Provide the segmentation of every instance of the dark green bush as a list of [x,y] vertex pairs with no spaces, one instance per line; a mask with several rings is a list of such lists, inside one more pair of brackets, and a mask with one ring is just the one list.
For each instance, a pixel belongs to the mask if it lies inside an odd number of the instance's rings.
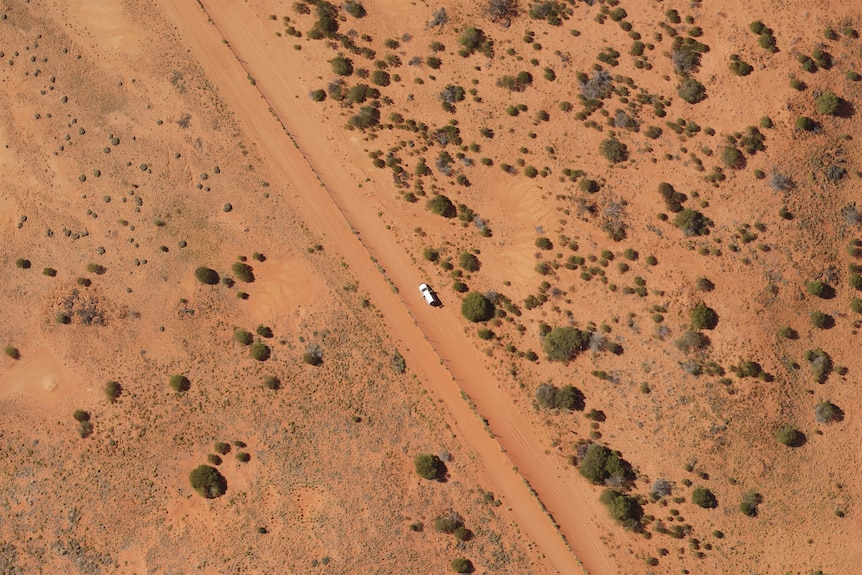
[[709,226],[713,223],[709,219],[700,212],[692,209],[685,209],[678,213],[674,220],[674,225],[678,228],[683,231],[686,236],[696,236],[705,235],[709,230]]
[[16,267],[20,269],[30,269],[31,265],[32,265],[30,261],[31,260],[23,259],[17,259],[15,263]]
[[460,267],[469,272],[475,272],[479,270],[481,266],[479,259],[473,254],[469,252],[465,251],[459,255],[459,263]]
[[363,130],[378,125],[380,118],[380,112],[375,106],[363,106],[356,115],[352,116],[348,121],[347,126],[352,129],[358,129]]
[[468,573],[472,573],[474,569],[472,563],[467,559],[460,557],[456,557],[450,562],[450,566],[452,570],[456,573],[463,574]]
[[553,244],[548,238],[544,237],[540,237],[535,240],[535,246],[540,249],[545,250],[549,250],[553,249]]
[[718,506],[718,502],[714,494],[708,489],[702,486],[698,486],[693,490],[691,499],[693,503],[703,508],[708,509],[714,508]]
[[251,266],[242,262],[234,262],[231,269],[239,280],[247,283],[251,283],[255,281],[255,277]]
[[122,391],[122,387],[118,382],[114,381],[110,381],[105,384],[104,392],[107,398],[110,402],[114,402],[121,395]]
[[339,76],[350,76],[354,71],[352,60],[351,60],[340,53],[330,61],[331,67],[333,73]]
[[839,106],[840,100],[833,92],[825,91],[815,98],[815,108],[819,114],[828,115],[835,115]]
[[222,458],[219,455],[215,454],[208,454],[207,459],[208,463],[212,465],[221,465],[223,461],[222,462]]
[[355,18],[361,18],[365,16],[367,12],[362,4],[353,0],[347,0],[343,5],[345,11]]
[[804,435],[800,432],[791,426],[786,425],[776,430],[776,439],[782,444],[789,447],[800,447],[804,441]]
[[195,276],[198,281],[207,285],[217,285],[220,280],[219,274],[215,270],[205,267],[201,266],[196,269],[194,273]]
[[21,355],[19,350],[15,347],[10,344],[4,347],[4,353],[12,359],[16,360],[20,359]]
[[230,444],[223,442],[214,442],[214,451],[221,455],[225,455],[229,453],[231,449]]
[[729,145],[723,147],[721,154],[722,161],[725,166],[736,169],[739,169],[745,165],[745,159],[740,150],[735,146]]
[[441,471],[442,463],[436,455],[425,453],[419,453],[414,458],[414,467],[417,474],[421,477],[430,480],[436,479]]
[[310,92],[309,96],[313,101],[318,102],[323,102],[326,98],[326,94],[325,90],[321,89],[317,89]]
[[90,414],[84,410],[78,409],[73,413],[73,418],[80,423],[81,422],[90,421]]
[[106,268],[103,266],[92,262],[88,263],[86,268],[88,272],[100,275],[104,274],[106,272]]
[[700,301],[690,312],[690,317],[692,326],[695,330],[708,329],[714,329],[718,322],[718,317],[715,311],[707,306],[704,302]]
[[269,347],[265,344],[261,342],[255,342],[250,347],[250,353],[251,357],[258,361],[266,361],[271,356],[271,351]]
[[813,296],[823,298],[834,296],[834,290],[825,283],[819,280],[807,282],[806,291]]
[[677,92],[681,98],[690,104],[695,104],[700,102],[707,98],[705,87],[700,82],[693,78],[687,77],[680,82]]
[[812,131],[817,125],[815,121],[805,116],[799,116],[796,121],[796,128],[805,131]]
[[260,336],[266,338],[272,338],[274,335],[272,330],[269,326],[259,325],[256,329],[256,333]]
[[749,517],[756,517],[758,513],[757,505],[762,502],[762,497],[754,489],[743,494],[739,509],[743,514]]
[[191,485],[199,495],[208,499],[213,499],[221,496],[227,491],[227,482],[224,476],[214,467],[207,465],[200,465],[191,472],[189,477]]
[[56,277],[58,271],[54,269],[49,267],[47,267],[43,269],[43,275],[50,277]]
[[600,154],[612,163],[617,163],[625,161],[628,157],[628,153],[626,145],[615,138],[609,138],[604,140],[600,143],[599,150]]
[[264,386],[268,389],[273,390],[277,390],[281,388],[281,382],[278,377],[274,376],[268,376],[264,378]]
[[831,358],[828,353],[819,348],[808,350],[803,354],[803,358],[808,364],[817,382],[822,383],[826,381],[833,367],[833,363]]
[[249,459],[251,458],[249,453],[242,451],[241,451],[236,454],[236,459],[242,463],[246,463],[251,460]]
[[467,295],[462,302],[461,312],[464,317],[470,321],[475,322],[483,322],[492,318],[494,314],[494,304],[486,297],[482,294],[474,291]]
[[555,328],[545,335],[542,342],[543,348],[550,361],[558,361],[566,363],[577,356],[580,352],[586,350],[589,344],[591,333],[588,331],[583,331],[570,326],[561,327]]
[[450,199],[446,196],[441,194],[432,198],[426,203],[429,210],[438,215],[448,218],[454,218],[457,214],[457,209]]
[[819,329],[827,329],[832,326],[833,321],[831,317],[827,314],[823,312],[819,311],[811,312],[810,317],[811,324],[815,327]]
[[593,484],[604,484],[609,481],[616,484],[623,484],[634,480],[634,473],[630,464],[621,458],[619,454],[602,445],[593,443],[588,446],[579,466],[579,473]]
[[243,345],[247,346],[253,344],[253,337],[251,333],[243,328],[239,328],[234,331],[234,340]]
[[190,388],[190,380],[185,376],[177,374],[171,376],[169,380],[169,385],[174,391],[179,392],[187,392]]
[[638,526],[643,513],[641,506],[636,498],[622,493],[610,488],[606,488],[600,496],[600,500],[606,507],[612,519],[616,521],[628,530],[635,530]]

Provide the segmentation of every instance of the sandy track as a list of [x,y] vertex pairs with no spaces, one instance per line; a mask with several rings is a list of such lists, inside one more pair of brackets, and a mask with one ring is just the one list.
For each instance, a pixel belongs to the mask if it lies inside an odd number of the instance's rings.
[[[612,575],[616,570],[605,556],[592,522],[595,505],[591,494],[577,491],[578,480],[556,458],[545,455],[539,436],[529,427],[528,419],[497,385],[496,380],[484,367],[484,358],[464,333],[454,305],[442,310],[427,307],[415,288],[420,281],[407,254],[393,240],[376,211],[332,152],[333,144],[327,141],[325,131],[308,116],[296,112],[292,85],[261,41],[262,27],[240,1],[203,2],[207,15],[197,4],[165,1],[165,13],[173,19],[195,55],[237,115],[248,135],[254,138],[269,168],[295,195],[296,207],[351,265],[351,269],[383,313],[389,332],[400,342],[410,368],[419,374],[435,396],[441,398],[454,419],[452,431],[477,452],[497,491],[512,510],[525,534],[534,541],[558,572],[570,574],[583,570],[523,481],[529,481],[590,574]],[[492,438],[460,394],[462,388],[470,397],[497,437]],[[395,295],[368,256],[372,254],[404,296]],[[268,109],[276,112],[302,151],[295,148]],[[256,79],[256,87],[247,80],[247,73]],[[358,230],[361,242],[350,228]],[[330,193],[321,187],[323,181]]]

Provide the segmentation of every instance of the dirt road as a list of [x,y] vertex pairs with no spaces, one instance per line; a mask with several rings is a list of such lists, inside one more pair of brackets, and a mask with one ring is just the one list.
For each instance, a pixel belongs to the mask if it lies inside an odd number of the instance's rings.
[[[288,74],[261,40],[265,33],[257,16],[242,2],[224,1],[202,2],[206,13],[196,3],[163,1],[164,10],[239,119],[270,170],[281,179],[272,189],[290,188],[298,212],[349,262],[361,285],[383,313],[388,330],[400,343],[409,367],[417,373],[433,395],[442,399],[453,420],[453,432],[477,454],[493,483],[493,489],[512,510],[524,533],[539,547],[557,572],[613,575],[617,570],[606,557],[596,534],[594,497],[559,459],[546,455],[540,437],[529,427],[528,419],[498,386],[495,378],[484,368],[484,358],[464,333],[456,306],[436,310],[426,306],[415,287],[422,281],[404,250],[396,244],[364,192],[333,150],[339,143],[327,139],[326,129],[302,112]],[[523,481],[527,479],[574,549],[574,555]],[[395,295],[369,256],[373,256],[401,292]],[[477,417],[460,395],[462,388],[474,402],[481,417]],[[299,148],[295,147],[269,109],[279,117]],[[481,418],[485,418],[495,438],[484,429]]]

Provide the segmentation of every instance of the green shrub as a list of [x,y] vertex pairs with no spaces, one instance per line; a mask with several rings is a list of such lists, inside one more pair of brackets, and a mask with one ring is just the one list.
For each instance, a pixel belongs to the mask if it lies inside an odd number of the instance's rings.
[[465,251],[459,255],[459,263],[460,267],[469,272],[475,272],[479,270],[481,266],[479,259],[473,254],[469,252]]
[[94,274],[101,275],[105,273],[106,269],[104,266],[91,262],[86,265],[87,271]]
[[222,460],[222,459],[219,455],[215,454],[208,454],[207,459],[208,463],[212,465],[221,465],[223,461]]
[[758,20],[750,23],[749,28],[751,32],[757,35],[761,35],[766,28],[763,22]]
[[93,424],[90,420],[80,422],[78,428],[78,432],[81,438],[86,438],[93,434],[94,428]]
[[838,109],[840,100],[833,92],[825,91],[815,99],[815,109],[819,114],[828,115],[835,115]]
[[313,101],[318,102],[323,102],[326,98],[326,94],[325,90],[321,89],[317,89],[310,92],[309,96]]
[[90,421],[90,414],[84,410],[78,409],[73,413],[73,418],[80,423],[81,422]]
[[247,463],[251,458],[250,454],[246,452],[242,451],[240,451],[235,456],[238,461],[242,463]]
[[722,161],[724,165],[731,168],[738,169],[745,165],[745,159],[740,150],[731,144],[727,146],[723,147],[721,154]]
[[279,378],[275,376],[266,376],[264,379],[264,386],[268,389],[273,390],[277,390],[281,388],[281,382]]
[[843,412],[837,406],[826,400],[821,400],[815,407],[815,420],[819,423],[829,423],[843,419]]
[[810,318],[811,324],[815,327],[819,329],[826,329],[830,327],[833,321],[831,317],[827,314],[823,312],[819,311],[815,311],[810,314]]
[[50,277],[56,277],[58,271],[54,269],[49,267],[47,267],[43,269],[43,275]]
[[699,211],[691,209],[684,209],[678,213],[674,220],[674,225],[678,228],[683,231],[686,236],[697,236],[704,235],[709,231],[708,229],[712,222]]
[[642,509],[636,497],[630,496],[610,488],[606,488],[600,496],[600,500],[607,508],[611,518],[628,530],[635,530],[638,526],[643,513]]
[[833,363],[831,358],[828,353],[819,348],[808,350],[803,354],[803,359],[808,363],[813,375],[818,383],[822,383],[826,381],[833,367]]
[[803,81],[799,79],[795,78],[791,79],[789,84],[792,89],[799,91],[803,91],[807,88],[807,84]]
[[225,455],[229,453],[231,449],[230,444],[223,442],[214,442],[214,451],[221,455]]
[[524,167],[524,175],[530,178],[535,178],[538,174],[538,169],[531,165]]
[[467,559],[460,557],[456,557],[450,562],[450,566],[453,571],[460,574],[471,573],[474,569],[472,563]]
[[862,313],[862,298],[853,298],[850,303],[850,306],[851,310],[857,313]]
[[548,238],[544,237],[540,237],[535,240],[535,246],[540,249],[545,250],[549,250],[553,249],[553,244]]
[[255,277],[251,266],[242,262],[234,262],[231,269],[239,280],[247,283],[251,283],[255,281]]
[[373,127],[379,124],[380,117],[380,113],[379,109],[373,106],[364,106],[360,108],[359,112],[349,119],[347,125],[351,129],[358,129],[362,130]]
[[799,447],[804,441],[804,435],[790,425],[786,425],[776,430],[776,439],[782,444],[789,447]]
[[199,495],[208,499],[213,499],[221,496],[227,491],[227,482],[224,476],[214,467],[207,465],[200,465],[191,472],[189,477],[191,485]]
[[494,304],[486,297],[482,294],[474,291],[467,295],[462,302],[461,312],[464,317],[470,321],[475,322],[483,322],[492,318],[494,314]]
[[331,67],[333,73],[339,76],[350,76],[354,70],[352,61],[344,56],[344,55],[340,53],[330,61]]
[[243,328],[239,328],[234,331],[234,340],[243,345],[247,346],[253,344],[253,337],[251,333]]
[[190,388],[190,381],[187,377],[183,375],[175,374],[170,377],[169,382],[169,386],[176,392],[187,392]]
[[344,10],[352,16],[356,18],[362,18],[367,14],[366,10],[362,4],[353,0],[347,0],[343,5]]
[[114,402],[121,395],[122,391],[122,387],[118,382],[114,381],[110,381],[105,384],[104,392],[107,398],[110,402]]
[[30,269],[31,265],[32,265],[30,261],[31,260],[23,259],[17,259],[15,263],[16,267],[20,269]]
[[621,458],[618,453],[612,451],[607,447],[594,443],[589,445],[579,466],[579,473],[593,484],[604,484],[609,481],[618,484],[628,483],[634,479],[634,473],[630,464]]
[[680,82],[677,92],[681,98],[690,104],[695,104],[705,100],[707,96],[705,87],[700,82],[693,78],[687,77]]
[[414,467],[417,474],[421,477],[430,480],[436,479],[442,471],[442,462],[436,455],[425,453],[419,453],[414,458]]
[[258,361],[266,361],[271,356],[271,351],[269,347],[265,344],[261,342],[255,342],[250,347],[250,353],[251,357]]
[[745,515],[749,517],[756,517],[758,513],[757,505],[762,502],[762,496],[753,490],[751,490],[742,495],[742,500],[739,506],[739,510]]
[[719,504],[713,493],[708,489],[702,486],[698,486],[693,490],[691,498],[692,502],[701,507],[707,509],[715,508]]
[[269,326],[259,325],[256,329],[256,333],[260,336],[266,338],[272,338],[274,335],[272,330]]
[[309,365],[318,366],[323,363],[323,354],[322,350],[319,346],[315,344],[316,345],[310,345],[305,352],[302,357],[303,361]]
[[806,283],[806,290],[810,295],[822,298],[831,296],[829,295],[834,295],[834,290],[824,282],[817,280]]
[[796,128],[805,131],[812,131],[816,126],[816,122],[810,118],[803,116],[799,116],[796,121]]
[[600,154],[612,163],[617,163],[625,161],[628,157],[627,146],[615,138],[604,139],[600,144],[599,149]]
[[850,81],[857,82],[861,80],[862,80],[862,74],[852,70],[848,70],[845,77]]
[[207,285],[217,285],[220,280],[219,274],[215,270],[205,267],[201,266],[196,269],[194,273],[195,276],[198,281]]
[[545,335],[543,339],[543,349],[547,355],[550,361],[554,361],[567,362],[576,357],[578,353],[587,349],[591,335],[589,331],[582,331],[576,328],[569,326],[555,328]]
[[717,326],[718,318],[716,312],[701,301],[691,309],[690,314],[690,318],[692,326],[695,330],[708,329],[713,329]]
[[371,80],[373,84],[383,87],[388,86],[391,82],[391,78],[389,73],[384,70],[377,69],[372,72],[371,76]]
[[21,355],[19,350],[9,343],[4,349],[5,354],[12,359],[16,360],[20,359]]
[[457,209],[450,199],[446,196],[441,194],[432,198],[426,203],[429,210],[438,215],[448,218],[454,218],[457,214]]

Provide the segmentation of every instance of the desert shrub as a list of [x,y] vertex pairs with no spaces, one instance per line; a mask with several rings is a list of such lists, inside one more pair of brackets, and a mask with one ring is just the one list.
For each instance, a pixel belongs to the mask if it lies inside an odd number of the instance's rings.
[[695,286],[698,290],[704,292],[710,292],[715,289],[715,285],[712,281],[705,277],[701,277],[696,280]]
[[224,476],[214,467],[207,465],[200,465],[192,470],[189,477],[191,485],[199,495],[208,499],[213,499],[219,497],[225,493],[227,489],[227,482]]
[[683,231],[686,236],[699,236],[708,233],[708,227],[712,224],[711,220],[698,211],[691,209],[684,209],[677,214],[674,220],[674,225],[678,228]]
[[253,337],[251,333],[243,328],[239,328],[234,331],[234,340],[243,345],[251,345],[253,342]]
[[49,267],[45,267],[43,270],[43,275],[50,277],[56,277],[58,271],[54,269]]
[[840,100],[833,92],[825,91],[815,98],[815,109],[819,114],[828,115],[833,115],[837,112]]
[[615,138],[609,138],[604,140],[600,143],[599,150],[600,154],[612,163],[617,163],[625,161],[628,157],[628,153],[626,145]]
[[80,423],[85,422],[90,420],[90,414],[84,410],[78,409],[73,413],[73,418]]
[[740,150],[735,146],[730,145],[722,147],[721,158],[724,165],[731,168],[738,169],[745,166],[745,159]]
[[555,398],[555,408],[569,411],[583,411],[585,407],[585,399],[582,392],[573,386],[566,384],[556,391]]
[[831,402],[826,400],[820,400],[815,407],[815,420],[819,423],[828,423],[840,421],[843,419],[843,411]]
[[816,349],[808,350],[803,354],[803,358],[808,364],[816,380],[821,384],[825,381],[832,369],[833,365],[831,358],[828,353],[817,347]]
[[676,347],[681,351],[687,354],[693,351],[697,351],[705,349],[710,343],[709,338],[700,332],[696,331],[688,330],[675,342]]
[[344,10],[352,16],[356,18],[362,18],[367,14],[366,10],[362,4],[353,0],[347,0],[343,5]]
[[251,266],[243,262],[234,262],[231,269],[239,280],[247,283],[251,283],[255,281],[255,277]]
[[271,356],[271,351],[269,347],[265,344],[261,342],[255,342],[250,347],[250,353],[251,357],[258,361],[266,361]]
[[558,389],[553,384],[547,383],[543,383],[538,386],[535,393],[536,399],[540,406],[549,409],[555,408],[556,404],[556,396]]
[[818,310],[811,312],[810,316],[810,321],[813,326],[819,329],[827,329],[832,326],[833,321],[831,317],[827,314]]
[[687,201],[687,196],[684,194],[675,190],[671,184],[664,182],[659,184],[658,190],[663,199],[668,210],[673,213],[677,213],[683,210],[682,202]]
[[309,96],[313,101],[318,102],[323,102],[326,98],[326,91],[322,89],[317,89],[310,92]]
[[223,461],[221,457],[219,455],[215,454],[208,454],[207,459],[208,463],[212,465],[221,465]]
[[21,355],[19,350],[11,344],[5,345],[4,351],[5,355],[6,355],[12,359],[16,360],[20,359]]
[[333,73],[339,76],[350,76],[354,70],[352,60],[351,60],[340,53],[330,61],[331,67]]
[[665,479],[661,478],[657,478],[653,483],[650,489],[650,495],[655,498],[659,498],[669,496],[672,492],[672,486],[671,482]]
[[450,566],[452,570],[456,573],[462,574],[469,573],[473,572],[474,568],[470,560],[460,557],[456,557],[450,562]]
[[338,9],[331,3],[324,1],[317,2],[317,19],[312,26],[307,35],[311,39],[335,38],[339,29],[338,16]]
[[749,517],[755,517],[758,513],[757,505],[762,502],[762,496],[753,490],[751,490],[743,494],[739,507],[740,512]]
[[463,316],[470,321],[475,322],[483,322],[492,318],[494,314],[494,304],[486,297],[481,293],[473,291],[463,298],[461,310]]
[[92,421],[86,420],[88,421],[83,421],[79,423],[78,430],[79,436],[82,438],[86,438],[93,434],[94,429]]
[[706,91],[704,86],[700,82],[693,78],[683,78],[680,83],[677,90],[678,95],[684,100],[690,104],[696,104],[706,99]]
[[834,296],[834,290],[830,286],[819,280],[807,282],[806,291],[813,296],[823,298]]
[[399,374],[402,374],[406,372],[406,362],[405,358],[404,358],[397,349],[393,351],[391,356],[391,360],[394,371]]
[[812,131],[817,125],[815,121],[805,116],[799,116],[796,121],[796,128],[805,131]]
[[576,357],[578,353],[587,349],[589,345],[591,335],[589,331],[583,331],[570,326],[553,328],[550,332],[545,335],[542,342],[543,348],[550,361],[559,361],[565,363]]
[[759,35],[763,33],[766,27],[762,21],[757,20],[750,23],[749,28],[753,34]]
[[782,444],[789,447],[799,447],[804,441],[804,435],[790,425],[786,425],[776,430],[776,439]]
[[107,398],[110,402],[114,402],[121,395],[122,391],[122,387],[118,382],[114,381],[110,381],[105,384],[104,392]]
[[629,482],[634,479],[634,473],[630,464],[621,458],[619,454],[602,445],[593,443],[588,446],[579,466],[579,473],[593,484],[612,484],[619,485]]
[[459,37],[459,44],[464,48],[458,53],[463,56],[468,56],[474,52],[479,51],[490,56],[491,52],[492,44],[485,34],[482,30],[472,26],[466,26]]
[[417,474],[421,477],[430,480],[436,479],[441,471],[442,462],[436,455],[425,453],[419,453],[414,458],[414,467]]
[[31,265],[32,265],[30,261],[31,260],[23,259],[20,258],[16,260],[15,264],[17,268],[22,269],[30,269]]
[[230,444],[223,442],[214,442],[214,451],[221,455],[225,455],[229,453],[231,449]]
[[105,273],[106,269],[105,267],[99,264],[93,262],[89,262],[86,267],[87,271],[94,274],[101,275]]
[[170,377],[169,382],[169,386],[176,392],[187,392],[190,388],[190,381],[187,377],[183,375],[175,374]]
[[729,64],[729,68],[735,75],[742,76],[747,76],[753,71],[753,67],[749,64],[745,62],[735,55],[733,55]]
[[859,73],[853,70],[848,70],[846,73],[845,77],[850,81],[857,82],[861,80],[862,80],[862,74]]
[[807,88],[807,84],[803,81],[797,78],[792,78],[789,83],[790,87],[798,91],[803,91]]
[[714,329],[718,321],[718,317],[715,311],[707,306],[702,301],[695,305],[690,312],[690,318],[692,326],[695,330],[708,329]]
[[643,513],[642,509],[636,497],[630,496],[610,488],[606,488],[600,496],[600,500],[606,507],[611,517],[626,529],[633,530],[637,528]]
[[777,333],[779,337],[786,339],[792,339],[790,340],[798,339],[798,333],[792,328],[788,326],[783,326],[778,329]]
[[459,263],[460,267],[467,271],[471,272],[475,272],[479,270],[481,266],[479,259],[473,254],[469,252],[465,251],[459,255]]
[[439,254],[438,250],[434,249],[435,248],[426,247],[423,252],[424,258],[428,261],[432,262],[436,262],[439,258]]
[[435,214],[448,218],[453,218],[458,214],[455,206],[447,196],[441,194],[434,197],[427,202],[427,208]]
[[277,390],[281,388],[281,382],[279,378],[275,376],[266,376],[264,379],[264,386],[268,389],[273,390]]
[[365,129],[375,126],[379,124],[380,114],[379,110],[373,106],[363,106],[358,113],[351,117],[348,121],[348,128]]
[[516,16],[518,8],[518,0],[488,0],[487,11],[492,20],[502,20]]
[[818,47],[814,49],[812,53],[812,57],[818,66],[823,69],[827,70],[831,68],[833,63],[831,54],[827,52],[822,48],[818,46]]
[[853,298],[850,303],[850,309],[856,313],[862,313],[862,298]]
[[535,178],[538,174],[538,169],[531,165],[524,167],[524,175],[530,178]]
[[692,502],[701,507],[706,509],[717,508],[718,502],[714,494],[709,489],[702,486],[698,486],[693,490],[691,498]]
[[274,335],[272,330],[269,326],[259,325],[256,329],[256,333],[260,336],[266,338],[272,338]]
[[317,366],[322,364],[323,360],[323,354],[322,350],[317,344],[307,346],[307,351],[303,354],[302,358],[304,362],[310,365]]
[[251,458],[250,454],[246,452],[242,451],[241,451],[236,454],[236,459],[242,463],[247,463]]
[[553,249],[553,244],[548,238],[544,237],[540,237],[535,240],[535,246],[540,249],[545,250],[549,250]]
[[198,281],[207,285],[217,285],[220,280],[219,274],[213,269],[202,266],[196,269],[194,273],[195,276]]

